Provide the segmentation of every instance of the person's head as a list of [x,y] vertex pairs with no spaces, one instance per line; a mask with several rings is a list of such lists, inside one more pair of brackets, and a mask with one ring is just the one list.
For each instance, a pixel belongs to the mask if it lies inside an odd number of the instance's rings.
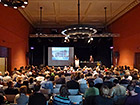
[[24,85],[28,87],[28,81],[24,81],[23,84]]
[[119,80],[118,79],[114,79],[113,82],[115,84],[119,84]]
[[54,80],[58,80],[59,78],[59,76],[57,74],[54,79]]
[[7,83],[8,87],[8,88],[12,88],[13,86],[13,81],[12,80]]
[[40,85],[35,85],[33,90],[34,92],[38,92],[40,89]]
[[71,76],[71,80],[75,80],[75,77],[73,73]]
[[2,72],[0,70],[0,76],[2,76]]
[[26,94],[27,92],[27,86],[23,85],[24,86],[21,86],[19,90],[20,94],[22,93]]
[[100,89],[101,96],[106,97],[108,97],[109,93],[109,88],[105,85],[103,85]]
[[9,72],[7,70],[5,73],[5,76],[9,76]]
[[127,88],[129,95],[133,95],[133,94],[135,90],[135,86],[131,85],[128,85]]
[[82,73],[80,76],[81,80],[82,79],[84,78],[84,74]]
[[60,92],[59,90],[60,94],[60,96],[65,97],[67,97],[69,94],[68,89],[66,85],[62,85],[60,88]]
[[30,77],[29,79],[29,83],[33,83],[33,77]]
[[22,80],[19,79],[17,82],[18,84],[22,84]]
[[46,75],[45,79],[48,80],[50,80],[50,75]]
[[93,87],[94,85],[94,83],[91,79],[89,82],[88,80],[89,87]]
[[138,81],[137,80],[136,85],[140,87],[140,81]]

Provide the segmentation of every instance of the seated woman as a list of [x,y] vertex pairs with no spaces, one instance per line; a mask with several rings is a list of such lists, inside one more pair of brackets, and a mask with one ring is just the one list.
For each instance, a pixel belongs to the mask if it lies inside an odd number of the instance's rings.
[[26,95],[27,91],[27,87],[24,85],[20,87],[19,91],[20,93],[15,96],[14,103],[18,105],[27,105],[29,100],[29,97]]
[[69,92],[68,91],[68,87],[67,89],[66,85],[62,85],[60,89],[60,95],[58,95],[54,96],[53,101],[53,105],[71,105],[71,103],[69,99],[68,98]]

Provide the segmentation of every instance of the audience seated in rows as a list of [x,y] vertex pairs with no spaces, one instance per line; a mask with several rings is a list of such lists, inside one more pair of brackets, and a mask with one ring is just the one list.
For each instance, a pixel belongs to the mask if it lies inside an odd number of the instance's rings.
[[[68,98],[73,94],[69,94],[73,91],[77,91],[76,92],[77,97],[82,95],[85,100],[83,99],[83,104],[88,105],[135,105],[140,105],[138,98],[139,98],[140,90],[140,82],[139,80],[140,76],[140,72],[135,69],[131,70],[128,66],[122,67],[113,67],[113,65],[110,69],[103,66],[97,66],[93,68],[89,68],[85,66],[86,67],[82,68],[79,67],[75,69],[73,67],[69,66],[70,67],[65,66],[64,68],[57,67],[56,69],[54,66],[52,67],[45,66],[47,67],[39,66],[42,68],[38,68],[37,66],[25,66],[27,67],[22,67],[18,70],[14,69],[13,73],[10,76],[8,71],[7,70],[3,76],[1,72],[0,74],[0,93],[1,103],[6,103],[14,101],[15,104],[20,105],[46,105],[51,99],[53,96],[52,100],[55,105],[57,98],[61,103],[72,104],[77,104]],[[8,96],[10,96],[11,94],[12,98],[10,99],[16,99],[11,101]],[[63,100],[67,100],[66,102]],[[55,93],[56,91],[57,95]],[[129,94],[126,93],[128,92]]]

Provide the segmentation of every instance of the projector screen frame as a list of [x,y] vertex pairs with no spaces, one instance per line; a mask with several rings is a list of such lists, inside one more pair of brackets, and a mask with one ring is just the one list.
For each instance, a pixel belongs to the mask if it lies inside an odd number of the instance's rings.
[[[48,66],[68,66],[74,64],[74,47],[68,47],[69,49],[69,60],[52,60],[52,48],[54,47],[48,47]],[[63,46],[62,48],[64,48]],[[56,48],[57,48],[57,47],[56,46]]]

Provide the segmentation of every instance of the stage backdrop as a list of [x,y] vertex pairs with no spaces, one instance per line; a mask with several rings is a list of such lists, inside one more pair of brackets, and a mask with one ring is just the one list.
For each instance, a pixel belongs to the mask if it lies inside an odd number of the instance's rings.
[[48,66],[68,66],[74,63],[74,47],[48,47]]

